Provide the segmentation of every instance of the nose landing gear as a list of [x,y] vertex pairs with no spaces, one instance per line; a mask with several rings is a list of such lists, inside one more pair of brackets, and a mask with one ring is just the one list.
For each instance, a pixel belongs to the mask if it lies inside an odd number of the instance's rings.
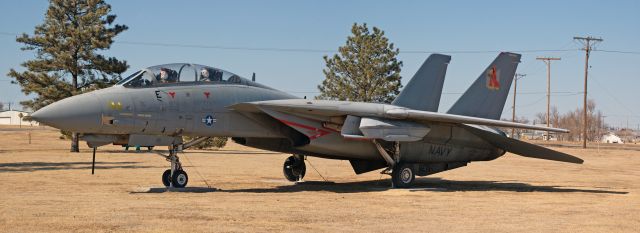
[[295,182],[302,181],[306,172],[306,166],[304,160],[304,156],[302,155],[296,155],[298,154],[291,156],[286,159],[283,165],[283,172],[285,177],[288,181]]
[[162,176],[162,180],[163,184],[167,187],[180,188],[185,188],[188,182],[188,176],[186,172],[182,168],[181,164],[177,155],[177,148],[170,145],[169,152],[169,156],[166,156],[167,160],[171,162],[171,168],[165,171]]

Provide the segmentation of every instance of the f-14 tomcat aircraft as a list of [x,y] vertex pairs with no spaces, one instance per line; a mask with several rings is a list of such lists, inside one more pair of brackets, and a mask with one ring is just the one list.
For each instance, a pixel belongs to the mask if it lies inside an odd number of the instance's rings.
[[[192,64],[170,64],[151,67],[137,71],[114,86],[67,98],[49,105],[31,114],[34,120],[67,131],[78,132],[90,148],[95,148],[109,143],[147,146],[170,146],[167,159],[172,165],[162,175],[163,185],[181,188],[187,185],[188,177],[179,160],[177,153],[210,137],[223,136],[230,137],[239,144],[266,150],[292,154],[283,164],[284,177],[290,181],[301,181],[305,174],[305,155],[331,159],[348,160],[356,174],[382,169],[384,173],[391,175],[392,186],[400,188],[410,187],[417,176],[423,176],[461,167],[473,161],[487,161],[495,159],[509,152],[528,157],[574,163],[583,163],[580,158],[510,138],[496,127],[509,127],[558,132],[569,132],[563,129],[542,127],[499,120],[520,58],[519,54],[503,52],[499,55],[446,113],[437,113],[446,71],[451,56],[436,54],[430,55],[392,104],[302,99],[260,84],[234,74],[218,68]],[[195,140],[183,143],[182,136],[195,136]]]

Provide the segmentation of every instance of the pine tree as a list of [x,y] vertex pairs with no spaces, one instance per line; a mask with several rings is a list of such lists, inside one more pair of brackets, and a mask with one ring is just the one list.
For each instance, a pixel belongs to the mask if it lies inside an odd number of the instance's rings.
[[[117,82],[128,67],[127,63],[112,57],[106,57],[97,53],[109,49],[115,36],[129,28],[125,25],[113,24],[117,15],[110,14],[111,6],[102,0],[51,0],[43,23],[36,26],[33,35],[23,34],[17,37],[16,41],[23,44],[22,50],[35,51],[36,57],[21,64],[27,70],[22,72],[11,69],[7,75],[16,79],[13,83],[19,83],[24,94],[36,94],[34,99],[21,102],[24,107],[36,110],[54,102],[80,93],[106,87]],[[77,134],[73,133],[71,152],[79,152]]]
[[346,45],[339,47],[339,53],[330,58],[324,55],[326,67],[323,71],[326,78],[318,88],[321,93],[316,99],[327,99],[369,102],[389,103],[394,100],[402,86],[400,73],[402,62],[397,60],[398,50],[385,36],[383,31],[375,27],[370,31],[366,23],[361,25],[354,23],[351,30],[352,34],[347,38]]

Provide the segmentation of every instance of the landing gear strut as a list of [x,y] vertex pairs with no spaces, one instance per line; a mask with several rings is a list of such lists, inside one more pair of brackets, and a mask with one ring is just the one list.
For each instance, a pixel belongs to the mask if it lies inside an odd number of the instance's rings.
[[306,172],[306,166],[304,160],[304,156],[302,155],[295,155],[288,157],[285,161],[283,167],[283,172],[286,179],[292,182],[296,182],[302,180]]
[[381,172],[384,174],[389,174],[389,170],[392,178],[392,188],[408,188],[412,186],[415,179],[415,166],[412,164],[402,162],[400,158],[400,143],[396,142],[391,144],[380,141],[374,139],[372,141],[376,147],[382,157],[387,163],[389,167]]
[[162,176],[162,181],[164,185],[168,187],[179,188],[183,188],[187,185],[188,181],[188,176],[186,172],[182,168],[181,164],[177,155],[177,148],[174,146],[169,146],[169,156],[167,156],[167,160],[171,162],[171,168],[165,171]]

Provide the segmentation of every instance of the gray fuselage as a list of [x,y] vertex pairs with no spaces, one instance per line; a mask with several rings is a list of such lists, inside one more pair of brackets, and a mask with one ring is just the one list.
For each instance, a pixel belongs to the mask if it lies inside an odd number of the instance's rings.
[[[68,98],[45,108],[67,108],[69,112],[75,112],[77,117],[68,117],[68,123],[56,127],[89,135],[114,135],[219,136],[231,137],[248,146],[288,153],[298,153],[327,158],[357,160],[383,160],[372,141],[343,138],[339,131],[324,128],[327,133],[321,137],[310,139],[263,113],[248,113],[235,111],[227,107],[237,103],[270,100],[298,98],[274,89],[254,86],[229,84],[203,83],[184,85],[187,83],[176,83],[158,86],[130,88],[119,85]],[[432,129],[422,140],[414,142],[402,142],[399,147],[403,161],[418,163],[437,163],[479,161],[495,159],[504,153],[484,140],[462,128],[453,124],[435,123],[424,123]],[[345,102],[347,104],[361,105],[370,112],[390,106],[385,104]],[[55,121],[61,125],[65,122]]]

